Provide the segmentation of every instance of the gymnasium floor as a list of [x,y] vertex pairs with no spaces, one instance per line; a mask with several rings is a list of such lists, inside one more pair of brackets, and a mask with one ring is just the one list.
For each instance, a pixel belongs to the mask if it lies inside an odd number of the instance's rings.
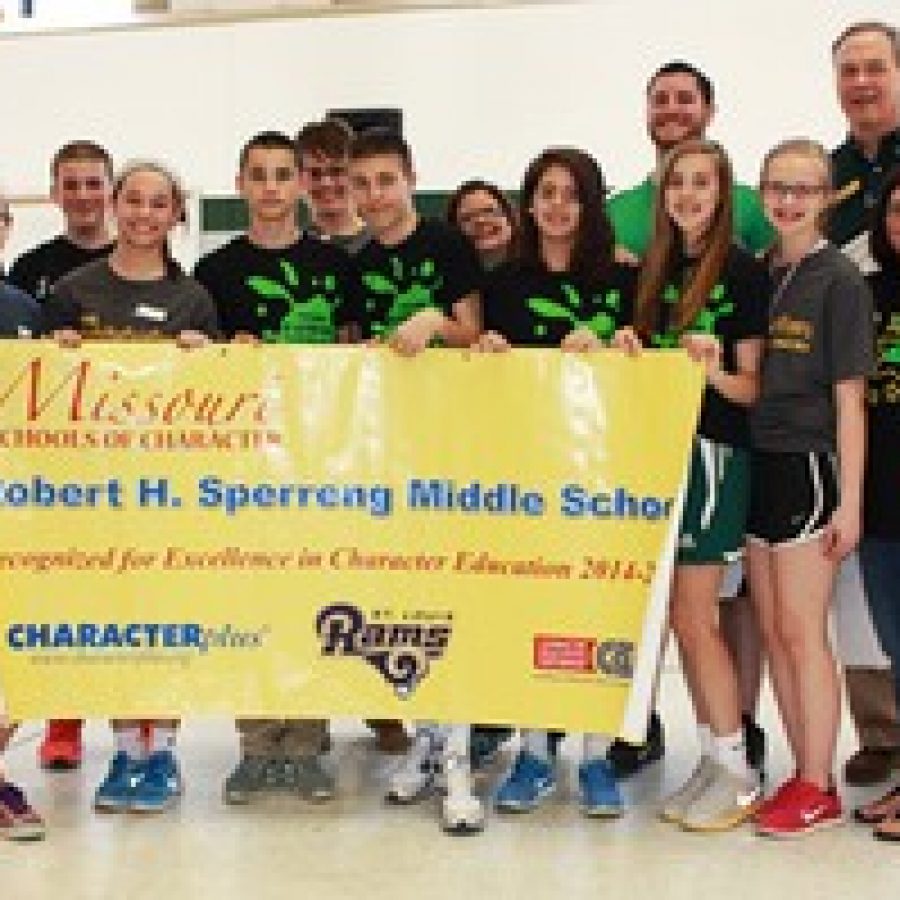
[[[85,766],[79,774],[43,774],[34,765],[39,727],[26,726],[9,753],[9,769],[25,783],[48,822],[48,837],[41,845],[0,844],[0,899],[5,900],[80,900],[90,898],[129,900],[324,898],[505,898],[580,897],[681,898],[836,898],[865,893],[867,897],[896,897],[900,883],[900,855],[894,846],[875,843],[863,827],[849,824],[794,842],[773,842],[756,838],[749,829],[710,837],[688,835],[653,819],[654,802],[690,772],[696,750],[689,708],[680,677],[674,670],[663,676],[662,712],[668,727],[669,749],[665,762],[625,787],[633,808],[622,821],[606,823],[583,820],[572,802],[574,762],[568,757],[563,791],[535,814],[515,818],[491,816],[484,835],[453,839],[440,833],[433,804],[398,810],[383,806],[380,790],[394,760],[374,754],[364,727],[351,722],[338,723],[330,761],[338,773],[340,797],[331,805],[314,807],[289,797],[272,797],[250,808],[226,808],[221,801],[221,782],[236,759],[236,741],[231,723],[221,720],[187,722],[181,744],[187,791],[180,809],[164,817],[98,816],[89,810],[93,790],[107,763],[111,737],[105,725],[93,722],[88,728]],[[780,779],[789,765],[780,735],[773,749],[774,774]],[[845,727],[840,746],[841,760],[853,750],[853,738]],[[770,698],[765,698],[762,719],[769,730],[774,720]],[[876,794],[876,790],[845,792],[849,804]]]

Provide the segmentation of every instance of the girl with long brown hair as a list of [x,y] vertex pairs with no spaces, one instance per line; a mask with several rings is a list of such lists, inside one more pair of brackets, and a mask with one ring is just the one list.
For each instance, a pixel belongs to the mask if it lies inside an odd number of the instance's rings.
[[614,343],[633,354],[643,347],[664,349],[683,347],[705,368],[706,384],[689,472],[671,598],[671,620],[700,728],[702,758],[692,776],[664,804],[661,817],[691,831],[717,831],[733,827],[751,816],[761,799],[761,784],[747,762],[738,676],[718,623],[719,595],[727,565],[739,557],[744,541],[748,491],[748,409],[758,395],[758,375],[770,288],[765,267],[733,243],[732,174],[728,157],[718,144],[696,140],[680,144],[663,163],[652,239],[640,277],[633,326],[617,332]]

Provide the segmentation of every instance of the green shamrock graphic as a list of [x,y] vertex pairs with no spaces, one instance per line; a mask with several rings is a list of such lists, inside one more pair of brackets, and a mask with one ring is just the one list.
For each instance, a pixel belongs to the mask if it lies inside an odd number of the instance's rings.
[[561,290],[566,306],[552,299],[544,297],[534,297],[526,299],[526,305],[539,319],[533,326],[535,336],[543,337],[548,333],[547,320],[563,320],[571,325],[571,330],[586,328],[602,339],[608,339],[614,333],[616,321],[611,312],[618,312],[621,305],[620,291],[611,290],[602,295],[594,295],[589,308],[601,307],[594,315],[584,320],[579,315],[583,306],[582,298],[575,287],[567,283],[562,283]]
[[246,284],[260,299],[256,308],[257,316],[264,318],[285,308],[277,329],[264,328],[260,334],[265,342],[300,344],[331,343],[335,340],[334,310],[341,304],[341,298],[337,293],[337,280],[333,274],[313,275],[302,278],[296,267],[286,260],[279,260],[283,283],[264,276],[253,275],[247,277]]
[[397,327],[417,313],[427,308],[436,308],[435,295],[443,283],[443,279],[437,275],[434,260],[426,259],[405,269],[402,259],[391,256],[390,265],[392,278],[382,273],[368,272],[363,274],[362,279],[364,285],[370,293],[366,300],[367,311],[373,312],[379,307],[379,301],[391,300],[383,322],[372,322],[372,335],[378,337],[386,337],[391,335]]

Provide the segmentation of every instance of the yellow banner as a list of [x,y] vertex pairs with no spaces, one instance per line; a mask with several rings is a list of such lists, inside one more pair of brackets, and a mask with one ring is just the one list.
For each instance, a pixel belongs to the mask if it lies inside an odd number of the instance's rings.
[[554,351],[517,351],[495,357],[436,350],[407,361],[380,349],[219,347],[187,353],[171,347],[95,345],[75,352],[26,342],[5,344],[0,371],[0,629],[0,681],[14,717],[154,716],[217,713],[244,715],[348,715],[543,725],[582,731],[639,733],[657,658],[683,481],[703,383],[700,370],[681,353],[653,353],[635,361],[612,352],[578,357]]

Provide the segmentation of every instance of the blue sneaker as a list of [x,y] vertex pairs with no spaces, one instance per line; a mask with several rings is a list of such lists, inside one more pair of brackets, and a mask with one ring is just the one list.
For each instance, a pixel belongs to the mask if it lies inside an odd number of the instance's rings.
[[94,799],[94,809],[103,812],[118,812],[130,807],[134,792],[135,786],[140,777],[141,765],[139,761],[129,759],[125,752],[119,751],[114,756],[111,762],[108,774],[96,791]]
[[495,798],[495,807],[498,811],[511,812],[529,812],[537,808],[543,799],[551,794],[556,786],[556,777],[551,764],[525,751],[520,751],[516,758],[512,770],[500,788]]
[[177,763],[173,754],[168,750],[153,752],[142,765],[137,783],[134,788],[130,806],[131,811],[146,813],[160,813],[174,806],[182,791],[182,783]]
[[578,777],[580,793],[580,807],[585,816],[601,818],[618,818],[624,814],[624,804],[612,765],[606,759],[591,759],[579,765]]

